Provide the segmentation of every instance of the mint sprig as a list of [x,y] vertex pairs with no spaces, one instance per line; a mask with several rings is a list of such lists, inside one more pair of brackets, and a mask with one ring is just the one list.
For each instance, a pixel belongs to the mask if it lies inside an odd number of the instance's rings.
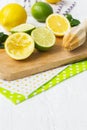
[[2,33],[4,32],[0,32],[0,49],[4,49],[4,43],[8,36],[9,35]]
[[71,27],[72,27],[76,26],[80,24],[80,21],[78,19],[74,19],[72,15],[70,14],[66,14],[66,18],[69,20]]

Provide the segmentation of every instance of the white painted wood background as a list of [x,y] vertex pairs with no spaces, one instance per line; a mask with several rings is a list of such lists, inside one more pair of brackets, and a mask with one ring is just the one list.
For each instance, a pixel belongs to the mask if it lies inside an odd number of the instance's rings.
[[[0,97],[0,130],[87,130],[87,71],[84,72],[74,77],[63,82],[51,89],[35,97],[20,104],[16,106],[12,104],[9,100],[5,99],[1,94]],[[87,2],[83,0],[78,0],[77,3],[78,3],[76,8],[72,11],[73,16],[74,16],[82,20],[83,19],[85,19],[87,15]]]

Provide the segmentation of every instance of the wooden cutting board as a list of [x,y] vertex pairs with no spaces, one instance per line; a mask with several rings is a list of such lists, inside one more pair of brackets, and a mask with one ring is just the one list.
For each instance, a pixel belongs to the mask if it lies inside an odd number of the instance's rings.
[[55,46],[48,51],[46,52],[40,52],[36,50],[35,51],[30,57],[25,60],[21,61],[18,61],[14,60],[7,55],[4,50],[5,49],[1,49],[0,52],[0,78],[6,80],[13,80],[21,78],[34,74],[51,69],[58,67],[62,65],[68,64],[71,63],[82,60],[83,59],[87,58],[87,42],[82,46],[75,50],[71,52],[69,52],[63,49],[62,46],[62,41],[61,37],[59,40],[57,37],[57,40]]

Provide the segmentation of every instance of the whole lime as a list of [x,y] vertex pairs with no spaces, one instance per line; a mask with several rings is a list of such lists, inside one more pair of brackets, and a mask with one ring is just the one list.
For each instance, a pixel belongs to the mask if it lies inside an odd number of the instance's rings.
[[53,13],[53,11],[52,7],[48,4],[44,2],[36,2],[31,8],[31,13],[34,18],[38,21],[41,22],[45,22],[46,18],[51,14]]

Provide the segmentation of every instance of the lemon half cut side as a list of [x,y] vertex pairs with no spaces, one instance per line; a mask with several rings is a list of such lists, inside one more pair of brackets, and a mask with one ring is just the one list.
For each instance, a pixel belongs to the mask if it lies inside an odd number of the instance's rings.
[[58,14],[51,14],[51,16],[50,14],[46,20],[46,24],[47,28],[48,28],[57,36],[64,36],[66,32],[70,29],[70,24],[66,17],[62,15]]
[[31,55],[33,53],[34,49],[34,41],[31,36],[27,35],[29,34],[24,33],[20,32],[22,33],[15,33],[10,35],[7,39],[5,43],[5,50],[8,55],[12,58],[16,60],[21,60],[25,59]]

